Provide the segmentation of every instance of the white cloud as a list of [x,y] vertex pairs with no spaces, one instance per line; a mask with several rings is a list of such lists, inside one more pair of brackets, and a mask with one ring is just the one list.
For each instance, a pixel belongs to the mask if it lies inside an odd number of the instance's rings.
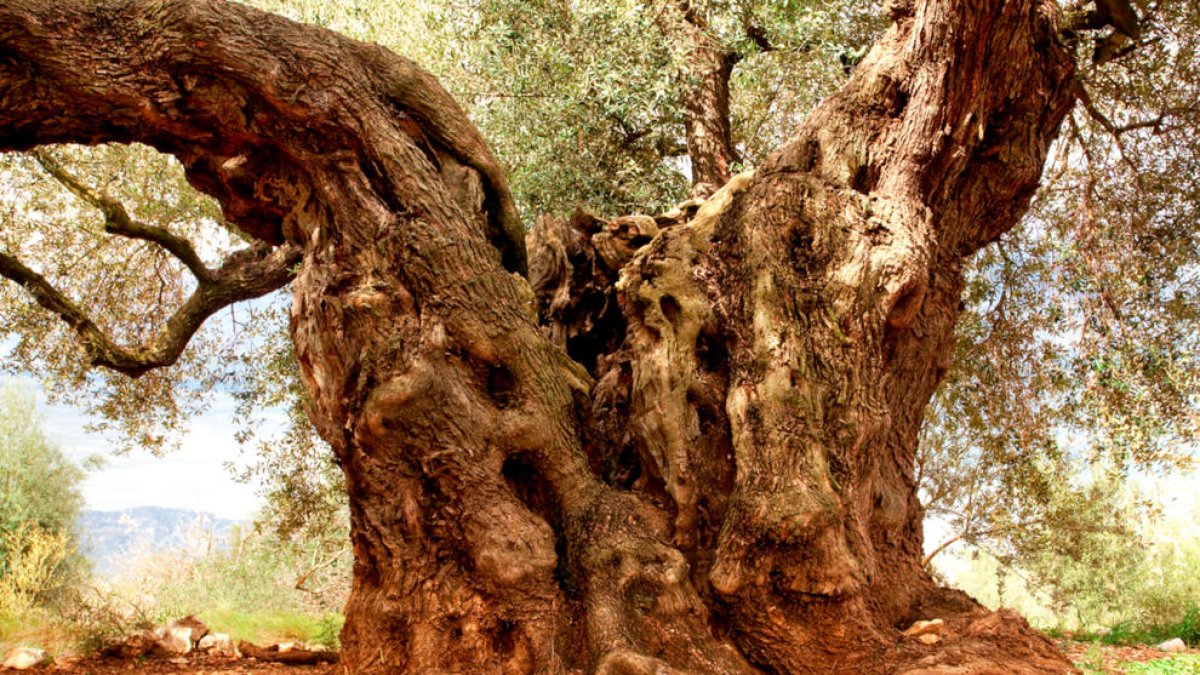
[[[207,512],[223,518],[247,519],[262,505],[253,485],[237,483],[225,466],[226,462],[245,463],[233,435],[233,402],[227,395],[217,394],[209,411],[193,419],[179,449],[162,457],[136,452],[123,456],[110,455],[111,445],[103,435],[88,433],[84,429],[88,418],[81,411],[63,405],[47,405],[43,407],[46,434],[58,444],[71,459],[80,462],[91,455],[100,454],[106,458],[106,466],[90,473],[82,486],[87,510],[118,510],[139,506],[158,506]],[[271,419],[272,426],[279,423],[277,419]]]

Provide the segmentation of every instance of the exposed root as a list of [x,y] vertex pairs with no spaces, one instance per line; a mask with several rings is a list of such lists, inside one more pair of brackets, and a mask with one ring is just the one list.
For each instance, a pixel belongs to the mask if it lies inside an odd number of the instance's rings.
[[1033,628],[1020,616],[1007,609],[991,612],[978,608],[968,615],[946,619],[944,632],[936,634],[941,638],[928,644],[921,643],[920,636],[904,637],[901,646],[901,652],[890,672],[918,675],[1043,675],[1079,672],[1051,640]]

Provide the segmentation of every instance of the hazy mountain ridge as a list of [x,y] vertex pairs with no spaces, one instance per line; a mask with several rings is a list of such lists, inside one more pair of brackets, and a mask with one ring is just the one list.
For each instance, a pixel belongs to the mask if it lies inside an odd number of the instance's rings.
[[115,511],[84,511],[77,522],[80,549],[84,556],[92,562],[96,573],[105,576],[118,575],[139,557],[148,553],[183,549],[201,555],[206,549],[223,547],[227,542],[231,529],[242,521],[220,518],[211,514],[189,510],[150,506],[145,506]]

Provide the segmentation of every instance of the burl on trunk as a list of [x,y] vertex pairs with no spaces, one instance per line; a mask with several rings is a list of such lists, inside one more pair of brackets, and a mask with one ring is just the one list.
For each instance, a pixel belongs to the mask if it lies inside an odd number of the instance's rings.
[[[316,425],[345,468],[356,563],[343,640],[342,667],[349,672],[658,673],[1068,672],[1072,666],[1016,616],[988,613],[966,596],[937,588],[921,565],[922,513],[915,494],[913,458],[922,412],[947,365],[962,286],[962,261],[1016,224],[1038,183],[1047,149],[1072,101],[1073,59],[1058,39],[1059,10],[1052,0],[897,0],[888,5],[894,23],[845,85],[755,172],[736,175],[708,199],[664,216],[542,218],[529,237],[531,284],[518,274],[526,260],[506,179],[467,117],[432,78],[404,58],[327,32],[218,0],[0,1],[0,148],[23,149],[54,142],[144,142],[181,159],[194,185],[220,200],[229,220],[263,243],[300,249],[291,330]],[[913,620],[936,618],[947,624],[935,645],[902,634]]]

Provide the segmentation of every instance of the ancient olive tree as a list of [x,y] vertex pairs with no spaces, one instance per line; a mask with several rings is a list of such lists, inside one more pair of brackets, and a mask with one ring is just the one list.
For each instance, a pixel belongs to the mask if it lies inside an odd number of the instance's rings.
[[[1012,615],[990,614],[961,594],[938,588],[923,566],[914,461],[923,411],[950,363],[967,258],[1016,226],[1038,185],[1051,143],[1077,98],[1072,22],[1052,0],[895,0],[886,6],[891,24],[845,82],[752,172],[738,173],[724,108],[731,58],[709,42],[704,18],[686,3],[655,26],[664,35],[693,41],[694,66],[677,74],[689,92],[686,135],[698,198],[661,216],[541,218],[524,242],[507,177],[461,109],[428,73],[389,51],[241,6],[212,0],[0,1],[0,149],[27,150],[49,143],[141,142],[180,160],[192,185],[214,197],[247,245],[214,267],[184,236],[135,218],[116,201],[43,157],[45,169],[104,214],[106,232],[151,245],[189,270],[196,280],[166,324],[146,332],[115,336],[89,314],[91,298],[73,299],[12,252],[0,251],[0,271],[68,325],[93,364],[138,377],[175,362],[204,320],[223,308],[292,283],[291,335],[313,422],[344,470],[356,564],[343,639],[343,668],[353,672],[950,672],[1062,672],[1071,666],[1049,643]],[[947,636],[932,646],[900,633],[915,619],[946,619]]]

